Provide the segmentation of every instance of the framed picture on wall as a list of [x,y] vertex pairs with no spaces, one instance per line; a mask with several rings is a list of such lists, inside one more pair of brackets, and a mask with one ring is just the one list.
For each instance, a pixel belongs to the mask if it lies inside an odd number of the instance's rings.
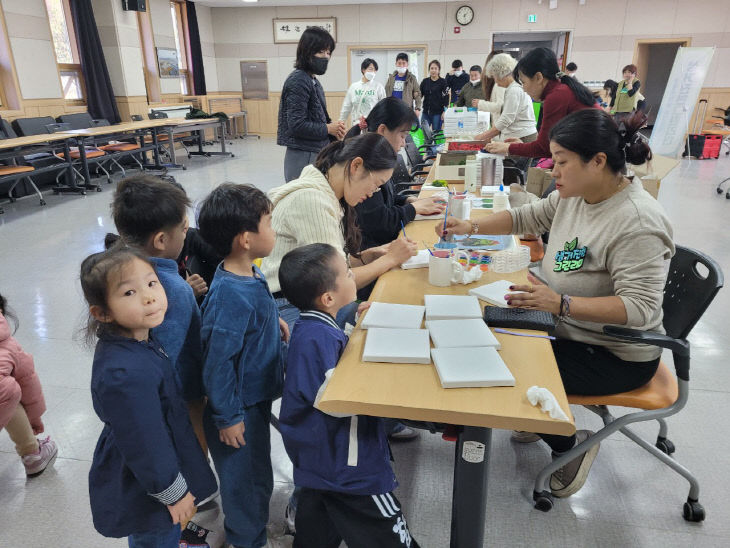
[[157,47],[156,49],[160,78],[180,78],[179,63],[176,49]]
[[336,18],[274,18],[273,23],[274,43],[298,43],[301,36],[306,29],[312,27],[321,27],[331,34],[335,41],[337,41],[336,26]]

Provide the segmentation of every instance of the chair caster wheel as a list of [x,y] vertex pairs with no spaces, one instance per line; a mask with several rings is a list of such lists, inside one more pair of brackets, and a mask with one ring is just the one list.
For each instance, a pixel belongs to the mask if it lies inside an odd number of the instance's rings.
[[182,168],[183,170],[187,170],[187,166],[182,166]]
[[534,507],[542,512],[546,512],[550,511],[553,507],[553,498],[551,494],[547,491],[543,491],[539,493],[533,492]]
[[88,193],[85,191],[86,190],[80,192],[81,195],[85,195]]
[[46,201],[42,199],[40,201],[40,205],[43,206],[47,205],[46,204]]
[[235,157],[235,154],[231,153],[231,157]]
[[101,192],[102,190],[103,189],[99,186],[96,187],[96,192]]
[[59,195],[60,193],[61,192],[57,190],[53,190],[53,194],[55,195]]
[[107,178],[107,184],[112,184],[112,180],[111,178]]
[[17,199],[13,197],[9,197],[9,199],[10,203],[14,203],[16,200]]
[[672,455],[675,451],[675,446],[671,440],[662,437],[658,437],[655,446],[667,455]]
[[188,159],[191,159],[192,157],[192,155],[190,154],[188,154]]
[[723,189],[719,187],[715,189],[718,194],[722,194],[723,193]]
[[694,501],[688,498],[687,502],[684,503],[683,510],[683,516],[685,520],[693,522],[702,522],[705,518],[705,512],[704,508],[698,501]]

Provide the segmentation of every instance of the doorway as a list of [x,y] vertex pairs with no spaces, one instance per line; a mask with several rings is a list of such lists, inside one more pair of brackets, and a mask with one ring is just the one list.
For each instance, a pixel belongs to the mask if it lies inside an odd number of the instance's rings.
[[645,107],[648,117],[648,125],[652,126],[655,121],[674,62],[678,48],[690,46],[690,38],[674,39],[638,40],[635,47],[633,64],[637,65],[638,78],[641,83],[640,91],[645,98],[646,103]]
[[533,49],[540,47],[545,47],[554,51],[558,60],[559,67],[564,71],[568,54],[570,31],[554,31],[552,32],[510,32],[494,33],[492,37],[492,50],[500,50],[513,56],[517,60],[521,59],[524,54]]

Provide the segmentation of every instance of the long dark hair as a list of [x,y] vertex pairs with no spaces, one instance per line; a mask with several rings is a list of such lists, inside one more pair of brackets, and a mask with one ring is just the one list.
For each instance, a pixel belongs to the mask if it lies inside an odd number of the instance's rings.
[[4,316],[9,323],[13,322],[13,333],[17,332],[18,324],[18,320],[15,314],[8,308],[7,303],[7,299],[0,293],[0,314]]
[[296,54],[295,68],[309,73],[313,73],[312,59],[316,53],[324,50],[328,50],[333,53],[335,46],[335,42],[332,36],[325,30],[319,27],[310,27],[304,31],[298,43]]
[[563,74],[559,79],[558,74],[560,71],[555,53],[548,48],[543,47],[530,50],[523,58],[519,60],[514,70],[513,75],[516,82],[520,83],[519,72],[531,78],[539,71],[545,79],[561,82],[569,87],[578,101],[588,106],[593,106],[595,102],[594,96],[591,91],[573,77]]
[[[108,250],[90,255],[81,263],[80,274],[81,287],[85,298],[89,306],[99,306],[104,310],[108,310],[108,285],[110,275],[120,272],[123,267],[135,259],[138,259],[148,264],[154,269],[148,258],[139,250],[133,247],[129,247],[120,241],[115,244]],[[87,323],[82,332],[86,343],[91,346],[96,338],[108,333],[118,332],[119,328],[116,324],[100,322],[89,313]]]
[[487,57],[484,66],[482,70],[481,86],[485,96],[485,101],[490,101],[491,96],[494,86],[496,83],[494,78],[488,76],[486,69],[487,65],[492,58],[498,54],[503,53],[503,50],[493,50]]
[[550,140],[579,155],[584,162],[591,160],[597,153],[602,152],[606,154],[608,166],[613,173],[626,173],[626,163],[640,165],[652,158],[652,152],[639,130],[646,123],[647,115],[638,111],[617,125],[611,116],[601,109],[581,109],[570,114],[559,121],[550,131]]
[[[349,168],[353,160],[358,157],[362,159],[364,167],[367,171],[378,171],[395,168],[397,156],[389,142],[382,136],[376,133],[368,133],[359,136],[331,143],[320,152],[313,165],[325,175],[334,165],[344,164],[345,177],[349,177]],[[345,252],[359,258],[362,239],[361,233],[356,221],[355,209],[348,204],[343,197],[340,202],[344,212],[342,223],[342,227],[345,240]]]
[[603,87],[604,90],[608,90],[611,98],[615,98],[617,93],[618,86],[617,82],[611,79],[609,79],[604,82]]
[[[366,119],[367,129],[368,132],[376,132],[379,126],[383,124],[391,131],[395,131],[406,126],[410,129],[418,125],[418,118],[412,108],[402,101],[393,97],[388,97],[379,101],[372,109]],[[345,140],[361,134],[362,130],[357,123],[349,130],[345,136]]]

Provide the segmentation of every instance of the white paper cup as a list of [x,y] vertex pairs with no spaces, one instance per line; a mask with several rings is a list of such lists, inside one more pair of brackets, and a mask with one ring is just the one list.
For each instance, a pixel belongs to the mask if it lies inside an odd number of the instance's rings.
[[467,220],[470,218],[471,208],[471,200],[466,198],[462,199],[453,199],[452,202],[450,213],[455,217],[462,220]]

